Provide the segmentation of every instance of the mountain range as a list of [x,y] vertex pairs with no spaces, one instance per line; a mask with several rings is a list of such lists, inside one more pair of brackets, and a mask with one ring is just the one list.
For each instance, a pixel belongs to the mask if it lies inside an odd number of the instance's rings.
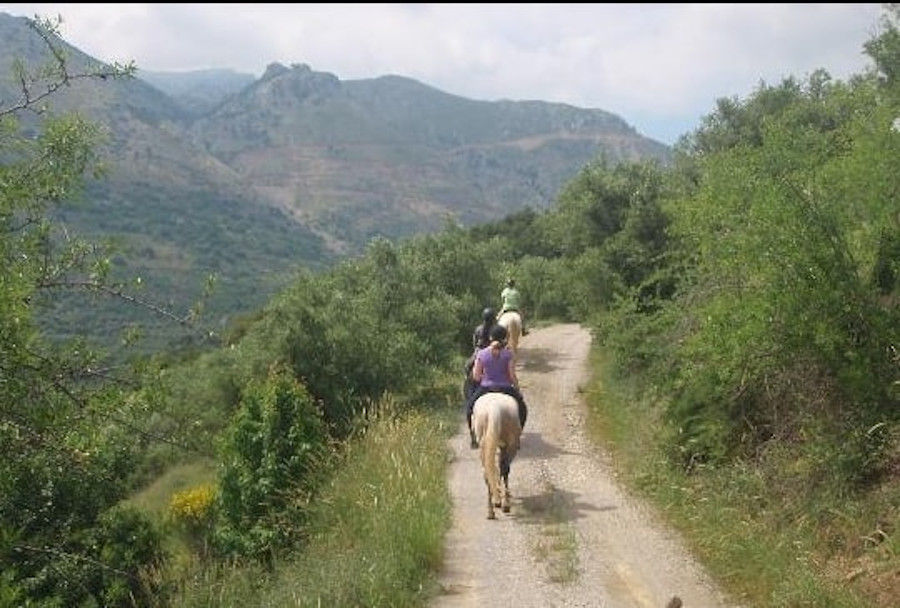
[[[82,235],[119,238],[125,248],[117,263],[123,275],[144,275],[149,293],[163,294],[166,305],[185,306],[202,291],[202,276],[213,271],[220,283],[208,307],[223,322],[233,313],[255,309],[299,267],[322,268],[340,257],[358,252],[375,236],[398,238],[439,229],[450,218],[465,225],[491,221],[528,207],[539,210],[551,205],[559,188],[586,164],[602,155],[612,162],[647,158],[667,162],[670,152],[667,146],[641,135],[621,118],[606,111],[538,101],[476,101],[447,93],[398,74],[348,81],[300,64],[271,63],[260,78],[226,69],[175,73],[137,71],[137,78],[118,81],[77,80],[49,102],[49,112],[78,110],[103,126],[110,136],[106,149],[108,177],[89,183],[84,202],[62,209],[59,217]],[[15,57],[34,68],[50,58],[46,45],[25,19],[0,13],[0,100],[16,99],[21,87],[11,75]],[[55,333],[62,335],[85,320],[79,306],[67,306],[53,313]],[[54,39],[73,71],[102,63],[61,40]],[[105,314],[107,332],[127,322],[128,312]]]

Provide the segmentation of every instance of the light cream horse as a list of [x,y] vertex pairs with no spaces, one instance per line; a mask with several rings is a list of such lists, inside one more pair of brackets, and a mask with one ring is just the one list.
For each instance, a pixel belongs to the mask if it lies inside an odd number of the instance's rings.
[[520,314],[515,311],[507,311],[500,314],[497,320],[497,324],[503,326],[507,331],[507,343],[515,356],[517,353],[518,345],[522,330],[522,322]]
[[474,405],[472,422],[476,438],[481,450],[480,454],[488,493],[488,519],[495,519],[494,508],[499,506],[505,514],[510,511],[510,497],[508,480],[511,463],[517,454],[522,429],[520,424],[516,399],[504,393],[493,392],[485,394],[478,398]]

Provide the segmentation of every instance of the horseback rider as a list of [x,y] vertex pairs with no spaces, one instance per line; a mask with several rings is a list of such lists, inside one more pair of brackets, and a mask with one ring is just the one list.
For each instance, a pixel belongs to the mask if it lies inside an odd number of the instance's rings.
[[482,316],[483,322],[476,327],[473,333],[473,348],[476,350],[487,347],[490,343],[490,330],[496,323],[496,313],[492,308],[488,307],[483,310]]
[[490,345],[490,331],[496,323],[496,314],[493,308],[487,307],[483,310],[482,316],[483,322],[475,328],[472,339],[473,345],[473,352],[466,362],[464,370],[466,377],[464,392],[467,399],[477,387],[477,383],[472,380],[472,372],[476,356],[479,350],[485,348]]
[[523,429],[527,416],[527,408],[522,395],[518,388],[518,380],[515,370],[515,363],[512,351],[506,345],[507,329],[500,325],[494,325],[490,331],[490,344],[476,353],[472,377],[477,386],[468,397],[466,405],[466,413],[471,442],[471,447],[476,448],[477,444],[471,422],[475,402],[479,397],[488,392],[502,392],[515,398],[518,404],[520,425]]
[[506,287],[502,290],[501,295],[502,304],[500,312],[501,316],[505,312],[512,311],[517,312],[521,318],[522,326],[522,336],[527,335],[527,331],[525,327],[525,321],[524,314],[521,307],[521,294],[515,286],[515,281],[512,277],[507,279]]

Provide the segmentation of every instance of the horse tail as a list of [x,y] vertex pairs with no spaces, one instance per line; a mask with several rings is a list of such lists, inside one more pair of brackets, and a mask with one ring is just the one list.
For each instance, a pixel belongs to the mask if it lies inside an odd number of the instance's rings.
[[500,472],[496,456],[497,451],[500,447],[500,439],[502,434],[500,409],[493,402],[488,409],[485,432],[480,440],[481,446],[481,458],[485,477],[489,487],[492,500],[500,495]]

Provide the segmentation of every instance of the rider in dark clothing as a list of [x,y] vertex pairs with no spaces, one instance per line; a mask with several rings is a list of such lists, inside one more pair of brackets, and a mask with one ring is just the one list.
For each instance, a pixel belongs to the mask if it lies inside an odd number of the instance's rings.
[[490,344],[490,330],[496,323],[496,316],[495,311],[491,308],[485,308],[483,312],[483,323],[478,325],[473,334],[473,347],[476,349],[484,348]]
[[464,392],[467,400],[471,393],[477,386],[472,380],[471,375],[477,353],[481,349],[487,347],[490,343],[490,332],[496,323],[496,316],[495,311],[489,307],[483,310],[483,323],[478,325],[473,332],[473,353],[466,362],[465,367],[466,382]]

